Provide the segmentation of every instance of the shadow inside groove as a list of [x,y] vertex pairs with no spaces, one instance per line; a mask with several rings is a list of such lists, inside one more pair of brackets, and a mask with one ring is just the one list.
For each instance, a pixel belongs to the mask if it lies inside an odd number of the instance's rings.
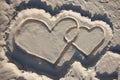
[[109,50],[115,53],[119,53],[120,55],[120,45],[118,44],[115,46],[111,46]]

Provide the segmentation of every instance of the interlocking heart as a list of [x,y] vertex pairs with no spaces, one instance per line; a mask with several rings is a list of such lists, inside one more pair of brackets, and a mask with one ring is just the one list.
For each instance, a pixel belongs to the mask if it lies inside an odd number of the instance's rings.
[[[69,46],[73,46],[85,55],[88,56],[92,54],[94,54],[98,51],[106,47],[106,46],[111,39],[112,37],[112,31],[110,27],[105,23],[101,21],[96,21],[92,22],[87,18],[81,16],[77,13],[70,11],[65,11],[55,17],[52,17],[47,13],[41,10],[40,10],[33,9],[29,10],[21,12],[23,16],[19,16],[18,21],[14,26],[13,30],[11,30],[11,35],[12,37],[8,40],[11,40],[11,38],[15,38],[14,39],[15,44],[28,53],[32,55],[34,55],[47,61],[53,64],[55,64],[58,59],[59,59],[66,54],[71,57],[73,56],[68,54],[74,54],[75,51],[74,50],[70,50],[69,53],[66,53],[66,52],[69,47]],[[9,42],[11,45],[14,43],[10,43],[13,41],[9,41]],[[32,12],[31,14],[27,14],[28,12]],[[26,18],[24,19],[22,21],[22,18]],[[14,37],[13,35],[14,33]]]

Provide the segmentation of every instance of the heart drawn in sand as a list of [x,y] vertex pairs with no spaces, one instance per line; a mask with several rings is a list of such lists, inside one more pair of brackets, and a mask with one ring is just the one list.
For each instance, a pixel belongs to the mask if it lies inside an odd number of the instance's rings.
[[[75,39],[73,43],[72,41],[72,45],[76,47],[79,51],[83,53],[83,55],[87,56],[92,54],[103,44],[105,39],[106,33],[102,27],[96,26],[92,28],[91,28],[84,26],[80,26],[79,28],[79,32],[77,37],[76,40]],[[66,38],[67,41],[70,41],[68,39],[70,35],[71,32],[74,33],[72,32],[76,30],[71,31],[73,30],[72,29],[68,31],[65,38]],[[75,29],[77,28],[72,28]]]
[[[15,39],[14,39],[16,44],[22,49],[28,53],[29,53],[36,56],[46,60],[46,61],[50,61],[49,62],[54,64],[60,56],[61,54],[65,49],[64,49],[67,45],[67,44],[64,39],[64,35],[65,33],[68,29],[74,27],[75,25],[77,29],[77,24],[75,19],[71,17],[64,17],[66,18],[62,19],[56,23],[56,21],[54,24],[50,29],[49,24],[42,20],[28,19],[22,23],[21,27],[17,31],[15,34]],[[75,35],[73,37],[77,35],[75,33]],[[66,25],[64,24],[67,23]]]
[[[111,40],[112,36],[112,31],[111,29],[106,23],[98,21],[90,21],[90,19],[83,17],[76,13],[71,11],[65,11],[55,17],[52,17],[42,11],[37,11],[33,9],[31,14],[28,15],[29,9],[26,14],[26,12],[22,12],[23,16],[19,16],[19,17],[23,17],[25,19],[21,20],[23,18],[19,18],[17,23],[13,26],[15,26],[11,31],[9,40],[10,48],[13,49],[11,47],[13,43],[11,42],[13,42],[20,48],[30,54],[36,56],[45,60],[53,64],[54,64],[62,57],[63,57],[70,45],[76,48],[86,56],[88,56],[91,54],[95,53],[100,50],[98,49],[103,49],[108,43]],[[74,55],[69,55],[70,54],[74,54],[75,50],[71,50],[67,53],[68,55],[66,55],[71,57]]]

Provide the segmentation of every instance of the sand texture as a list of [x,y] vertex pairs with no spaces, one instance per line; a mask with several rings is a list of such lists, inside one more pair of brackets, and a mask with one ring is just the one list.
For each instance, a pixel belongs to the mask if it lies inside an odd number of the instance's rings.
[[0,61],[0,80],[120,80],[120,0],[62,0],[6,0],[1,0],[0,3]]

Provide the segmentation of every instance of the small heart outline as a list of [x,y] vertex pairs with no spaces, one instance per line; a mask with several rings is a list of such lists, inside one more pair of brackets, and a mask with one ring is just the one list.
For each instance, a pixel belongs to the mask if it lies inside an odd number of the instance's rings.
[[[95,48],[91,51],[89,55],[84,54],[87,53],[81,49],[76,43],[72,42],[72,45],[78,49],[85,57],[89,57],[87,56],[94,54],[95,51],[104,43],[106,35],[106,33],[103,27],[97,26],[95,26],[92,28],[85,26],[80,26],[79,29],[81,28],[85,28],[88,32],[90,32],[96,29],[97,28],[99,28],[103,31],[104,35],[103,34],[104,37],[103,38]],[[65,35],[65,39],[68,41],[69,41],[67,37]],[[69,31],[71,31],[71,28],[70,30],[69,29],[67,33],[65,34],[69,33]],[[80,31],[78,29],[79,32],[77,36],[79,35]],[[78,39],[76,38],[74,41],[76,41]],[[73,27],[73,29],[74,29],[74,28]]]

